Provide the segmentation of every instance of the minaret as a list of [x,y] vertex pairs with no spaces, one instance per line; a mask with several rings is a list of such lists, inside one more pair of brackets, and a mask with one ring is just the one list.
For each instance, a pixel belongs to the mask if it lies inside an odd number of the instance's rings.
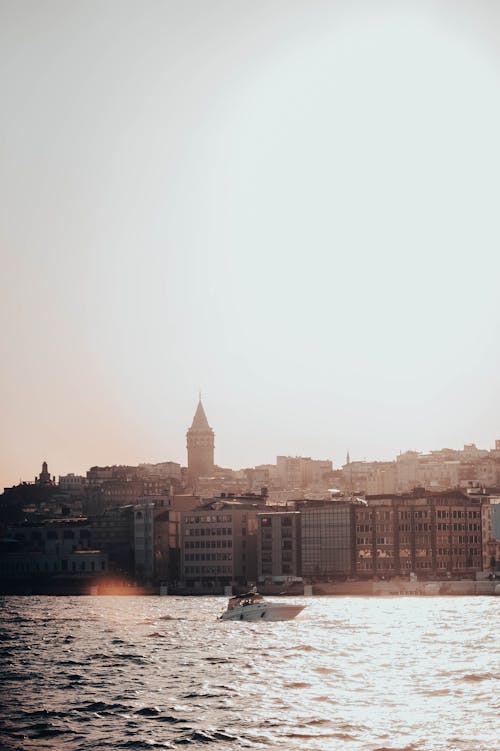
[[200,396],[200,399],[191,426],[187,432],[188,472],[190,479],[194,481],[197,477],[210,475],[213,471],[214,465],[214,432],[208,423]]

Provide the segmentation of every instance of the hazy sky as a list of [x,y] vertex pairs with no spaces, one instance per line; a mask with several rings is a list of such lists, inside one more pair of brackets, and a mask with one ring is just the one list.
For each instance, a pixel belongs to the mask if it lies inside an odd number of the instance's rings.
[[216,438],[216,463],[234,468],[274,461],[276,454],[301,454],[343,463],[348,447],[352,458],[392,458],[399,450],[459,447],[470,441],[489,448],[500,434],[499,368],[500,364],[500,3],[483,1],[381,2],[269,0],[84,1],[0,0],[0,79],[1,407],[0,486],[35,477],[45,459],[53,475],[84,471],[93,464],[186,461],[185,434],[194,414],[199,388]]

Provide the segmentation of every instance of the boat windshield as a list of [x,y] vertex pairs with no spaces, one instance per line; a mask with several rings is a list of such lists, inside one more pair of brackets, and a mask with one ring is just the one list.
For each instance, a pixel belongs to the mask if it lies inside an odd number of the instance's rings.
[[237,595],[233,596],[229,599],[228,606],[228,610],[232,609],[236,606],[241,606],[248,605],[263,601],[263,597],[259,594],[254,592],[250,592],[242,595]]

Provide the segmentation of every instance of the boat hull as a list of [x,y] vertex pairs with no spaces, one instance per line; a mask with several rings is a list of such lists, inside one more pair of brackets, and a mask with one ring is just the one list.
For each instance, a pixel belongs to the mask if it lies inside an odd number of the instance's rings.
[[290,620],[294,618],[303,610],[305,606],[297,605],[274,603],[259,603],[257,604],[236,606],[230,610],[224,612],[221,617],[222,620],[249,621],[277,621]]

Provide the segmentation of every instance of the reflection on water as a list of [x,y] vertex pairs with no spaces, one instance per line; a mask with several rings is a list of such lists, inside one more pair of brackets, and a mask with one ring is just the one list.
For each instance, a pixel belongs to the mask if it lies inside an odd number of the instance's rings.
[[435,751],[494,751],[500,737],[500,653],[498,632],[500,597],[420,598],[289,598],[309,605],[297,620],[278,623],[216,621],[226,602],[223,598],[132,597],[2,598],[0,630],[1,674],[0,747],[8,749],[160,749],[181,747],[316,749]]

